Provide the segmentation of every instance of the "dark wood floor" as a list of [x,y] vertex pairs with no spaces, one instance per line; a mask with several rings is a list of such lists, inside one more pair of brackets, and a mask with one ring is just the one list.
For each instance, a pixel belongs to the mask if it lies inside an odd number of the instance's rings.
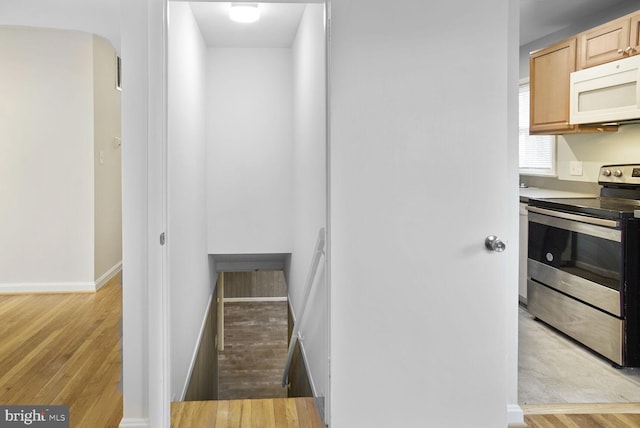
[[280,385],[287,354],[287,302],[245,302],[243,303],[225,303],[225,350],[219,353],[219,399],[224,400],[270,398],[283,398],[287,396],[287,390]]

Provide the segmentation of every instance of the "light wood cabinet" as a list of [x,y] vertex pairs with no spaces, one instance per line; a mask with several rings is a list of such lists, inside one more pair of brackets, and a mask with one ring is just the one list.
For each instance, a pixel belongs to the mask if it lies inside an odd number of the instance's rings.
[[640,12],[634,13],[609,22],[584,32],[578,35],[578,59],[577,68],[578,70],[598,65],[639,54],[640,44]]
[[555,44],[530,54],[530,134],[554,135],[616,131],[618,126],[569,125],[570,105],[570,73],[576,70],[576,37]]
[[640,54],[640,12],[637,12],[631,16],[630,21],[630,42],[629,46],[633,49],[633,54]]
[[630,56],[640,54],[640,10],[632,13],[579,34],[576,36],[531,53],[530,58],[530,134],[562,134],[613,131],[617,130],[617,126],[569,125],[570,72],[610,62]]
[[573,131],[574,126],[569,125],[569,81],[570,73],[575,71],[576,38],[572,38],[555,44],[546,48],[532,53],[530,57],[530,134],[555,134]]

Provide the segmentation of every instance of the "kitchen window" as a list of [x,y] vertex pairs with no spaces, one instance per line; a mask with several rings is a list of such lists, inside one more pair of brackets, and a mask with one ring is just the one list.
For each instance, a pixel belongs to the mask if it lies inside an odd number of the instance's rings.
[[519,172],[523,175],[531,175],[556,176],[556,137],[549,135],[529,135],[529,104],[530,93],[528,80],[520,84],[519,89]]

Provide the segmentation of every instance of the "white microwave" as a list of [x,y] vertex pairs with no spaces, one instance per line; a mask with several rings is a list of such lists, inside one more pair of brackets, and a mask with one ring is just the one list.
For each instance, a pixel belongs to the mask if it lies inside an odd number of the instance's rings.
[[617,123],[630,120],[640,119],[640,55],[638,55],[578,71],[571,73],[570,78],[570,124],[594,124]]

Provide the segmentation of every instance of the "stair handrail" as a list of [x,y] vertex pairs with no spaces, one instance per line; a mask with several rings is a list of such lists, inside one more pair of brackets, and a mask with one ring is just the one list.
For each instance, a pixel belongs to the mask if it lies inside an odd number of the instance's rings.
[[325,229],[323,226],[319,231],[315,245],[310,268],[306,278],[305,287],[305,292],[302,309],[294,321],[294,327],[289,345],[286,363],[283,375],[282,382],[283,387],[287,386],[290,367],[291,365],[296,342],[302,339],[300,333],[300,327],[302,323],[311,293],[320,261],[321,257],[324,253],[325,241]]

